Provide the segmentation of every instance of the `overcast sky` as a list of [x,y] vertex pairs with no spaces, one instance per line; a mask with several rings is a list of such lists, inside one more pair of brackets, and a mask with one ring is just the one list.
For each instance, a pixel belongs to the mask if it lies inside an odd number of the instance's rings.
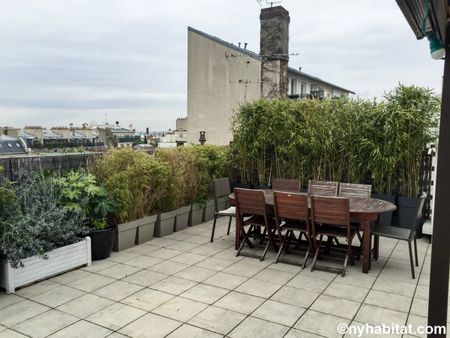
[[[259,13],[261,8],[256,0],[171,0],[160,1],[138,0],[0,0],[0,124],[21,127],[25,125],[42,125],[47,127],[72,123],[77,124],[94,121],[98,123],[119,121],[123,127],[132,124],[137,129],[163,130],[175,127],[175,118],[186,116],[187,48],[187,25],[233,43],[247,42],[250,50],[259,52]],[[335,1],[285,0],[281,3],[290,13],[290,52],[300,54],[289,59],[290,67],[300,67],[305,72],[354,91],[361,97],[380,96],[399,82],[429,87],[441,92],[443,62],[431,60],[426,40],[417,41],[394,0],[357,0]]]

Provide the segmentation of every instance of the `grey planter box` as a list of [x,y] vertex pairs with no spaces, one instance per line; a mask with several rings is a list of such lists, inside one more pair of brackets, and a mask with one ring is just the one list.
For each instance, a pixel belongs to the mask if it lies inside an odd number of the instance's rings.
[[175,227],[174,231],[180,231],[187,228],[189,223],[189,218],[191,207],[192,206],[186,206],[178,209],[177,208],[176,214]]
[[218,210],[224,210],[228,208],[229,204],[229,197],[227,196],[223,196],[218,198]]
[[204,210],[203,217],[203,222],[206,222],[211,220],[214,218],[215,206],[214,200],[208,200],[206,203]]
[[176,210],[168,212],[162,213],[158,215],[158,219],[155,226],[155,237],[163,237],[169,235],[173,232],[175,224],[176,214]]
[[138,230],[137,243],[135,244],[141,244],[149,241],[153,239],[154,235],[155,227],[155,225],[157,221],[158,215],[152,215],[138,220],[140,224],[139,223]]
[[134,246],[137,240],[138,232],[138,228],[141,220],[136,220],[131,222],[123,223],[118,225],[116,231],[116,238],[114,247],[114,251],[121,251],[130,248]]
[[203,213],[203,211],[204,207],[200,205],[196,204],[193,204],[191,210],[190,215],[189,226],[194,226],[199,224],[202,223]]

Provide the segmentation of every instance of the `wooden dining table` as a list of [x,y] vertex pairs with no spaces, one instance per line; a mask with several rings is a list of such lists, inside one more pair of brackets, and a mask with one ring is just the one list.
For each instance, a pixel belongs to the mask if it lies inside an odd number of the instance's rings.
[[[362,273],[368,273],[370,269],[371,261],[371,224],[376,221],[381,213],[392,212],[396,210],[396,205],[390,202],[373,198],[351,197],[349,199],[350,215],[353,221],[359,223],[363,232],[363,256]],[[273,208],[274,201],[273,196],[273,190],[264,189],[266,206]],[[240,232],[239,217],[236,217],[235,248],[238,249],[241,239]],[[234,205],[235,201],[234,192],[229,195],[230,204]]]

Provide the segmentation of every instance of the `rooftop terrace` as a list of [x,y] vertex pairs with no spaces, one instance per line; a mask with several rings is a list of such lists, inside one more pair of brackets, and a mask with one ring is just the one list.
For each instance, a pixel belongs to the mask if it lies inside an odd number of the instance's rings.
[[412,323],[414,328],[427,323],[428,293],[431,246],[426,238],[418,240],[419,267],[416,280],[411,279],[407,243],[383,238],[380,245],[380,258],[373,263],[369,274],[361,274],[360,260],[348,267],[346,277],[331,273],[316,271],[282,263],[273,264],[274,255],[270,250],[264,261],[247,257],[235,257],[234,234],[226,235],[227,219],[218,219],[215,243],[209,243],[212,223],[208,222],[146,243],[112,255],[109,259],[96,262],[91,266],[72,271],[21,289],[14,295],[0,294],[0,337],[225,337],[343,337],[337,331],[338,324],[343,323],[358,326],[396,323],[402,325]]

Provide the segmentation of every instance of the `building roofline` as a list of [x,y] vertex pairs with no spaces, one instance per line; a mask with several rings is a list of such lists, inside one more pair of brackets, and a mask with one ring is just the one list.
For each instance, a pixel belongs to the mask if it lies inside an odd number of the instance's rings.
[[309,79],[325,84],[352,94],[354,94],[356,93],[350,90],[336,85],[321,79],[315,76],[305,73],[304,72],[291,67],[288,67],[288,73],[290,72]]
[[[188,32],[192,32],[217,43],[253,58],[261,62],[262,57],[258,54],[250,50],[241,48],[235,45],[221,39],[217,37],[213,36],[189,26],[188,27]],[[348,93],[355,94],[355,92],[323,80],[317,77],[308,74],[293,68],[289,67],[288,71],[296,74],[310,79],[333,87],[340,90],[344,91]]]
[[262,59],[260,55],[252,51],[247,49],[241,48],[233,44],[223,40],[217,37],[213,36],[189,26],[188,27],[188,32],[192,32],[201,36],[205,38],[220,44],[228,48],[229,48],[246,55],[260,61]]

